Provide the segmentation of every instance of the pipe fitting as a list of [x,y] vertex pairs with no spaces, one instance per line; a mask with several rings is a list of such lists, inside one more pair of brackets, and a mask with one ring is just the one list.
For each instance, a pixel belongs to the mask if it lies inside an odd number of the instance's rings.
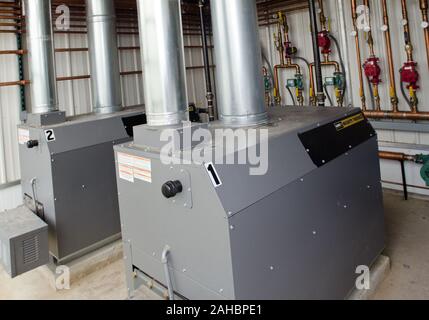
[[420,173],[422,178],[425,182],[428,187],[429,187],[429,155],[423,155],[423,154],[417,156],[416,162],[423,165]]
[[174,301],[175,300],[174,291],[169,268],[168,264],[169,260],[170,250],[171,250],[170,246],[166,245],[162,253],[161,257],[161,261],[164,267],[164,271],[166,280],[166,284],[168,289],[168,297],[170,301]]

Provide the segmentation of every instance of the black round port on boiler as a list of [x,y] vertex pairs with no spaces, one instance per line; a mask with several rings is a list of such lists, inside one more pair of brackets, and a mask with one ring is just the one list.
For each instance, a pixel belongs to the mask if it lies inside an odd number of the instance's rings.
[[39,142],[36,140],[29,140],[27,143],[27,148],[31,149],[36,147],[39,146]]
[[164,196],[164,197],[168,199],[176,196],[177,194],[182,192],[183,191],[183,187],[181,182],[179,181],[167,181],[162,187],[162,193]]

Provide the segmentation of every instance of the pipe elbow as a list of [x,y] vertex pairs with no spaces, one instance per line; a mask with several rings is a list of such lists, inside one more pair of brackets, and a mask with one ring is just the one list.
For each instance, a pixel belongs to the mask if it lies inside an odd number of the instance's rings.
[[168,264],[168,257],[170,253],[171,249],[169,245],[165,246],[164,250],[163,250],[161,258],[161,262],[164,264]]

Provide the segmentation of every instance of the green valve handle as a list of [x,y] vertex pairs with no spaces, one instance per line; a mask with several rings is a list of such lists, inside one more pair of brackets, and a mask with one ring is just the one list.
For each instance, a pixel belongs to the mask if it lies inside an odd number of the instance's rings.
[[269,77],[265,77],[264,80],[265,91],[270,91],[271,89],[271,81]]
[[304,89],[304,85],[303,76],[299,74],[298,74],[294,76],[296,77],[295,78],[287,80],[287,85],[285,85],[289,88],[296,88],[302,90]]
[[422,178],[425,182],[428,187],[429,187],[429,155],[425,155],[421,154],[423,155],[418,155],[415,162],[423,164],[423,166],[421,170],[421,176]]

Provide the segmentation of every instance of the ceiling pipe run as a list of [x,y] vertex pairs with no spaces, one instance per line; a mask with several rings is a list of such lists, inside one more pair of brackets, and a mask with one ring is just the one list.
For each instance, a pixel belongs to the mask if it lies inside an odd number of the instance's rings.
[[43,114],[58,111],[58,102],[56,80],[55,58],[53,38],[51,7],[51,0],[25,0],[25,8],[28,52],[29,56],[29,66],[32,109],[32,114]]
[[226,125],[235,126],[249,126],[261,124],[267,121],[267,113],[265,108],[263,79],[261,75],[262,69],[262,58],[257,17],[257,9],[255,0],[212,0],[211,4],[214,44],[216,50],[215,61],[216,69],[217,99],[220,120]]
[[109,114],[122,110],[122,105],[119,60],[116,26],[115,4],[113,0],[86,0],[88,39],[91,75],[92,99],[93,106],[95,113],[102,114]]
[[142,61],[144,73],[144,85],[146,113],[149,126],[163,126],[176,125],[187,120],[187,105],[186,76],[182,27],[181,8],[180,0],[137,0],[138,10]]

